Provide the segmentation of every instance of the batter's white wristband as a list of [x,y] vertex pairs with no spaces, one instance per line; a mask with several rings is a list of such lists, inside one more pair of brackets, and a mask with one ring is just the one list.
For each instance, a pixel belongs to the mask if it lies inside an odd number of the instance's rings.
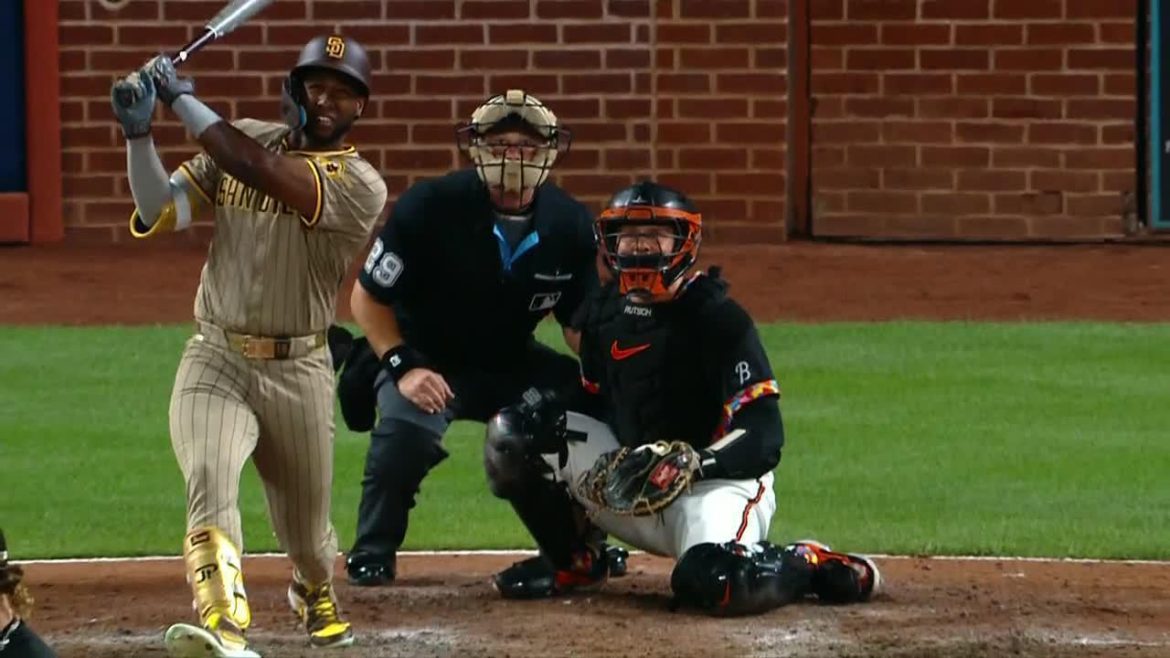
[[223,120],[216,112],[191,95],[185,94],[174,100],[171,108],[197,140],[207,128]]

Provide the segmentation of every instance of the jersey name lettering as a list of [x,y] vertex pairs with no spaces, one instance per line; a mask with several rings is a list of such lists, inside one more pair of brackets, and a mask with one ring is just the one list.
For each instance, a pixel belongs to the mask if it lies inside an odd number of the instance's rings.
[[641,317],[648,317],[652,316],[652,309],[648,307],[629,305],[625,305],[622,311],[626,314]]
[[237,179],[224,173],[221,177],[217,192],[216,206],[237,208],[263,214],[280,214],[297,215],[298,213],[283,203],[275,200],[271,197],[245,185]]

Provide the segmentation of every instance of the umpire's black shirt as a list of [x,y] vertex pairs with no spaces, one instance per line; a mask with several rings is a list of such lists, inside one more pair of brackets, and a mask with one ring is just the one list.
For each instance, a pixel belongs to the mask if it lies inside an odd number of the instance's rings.
[[586,294],[597,286],[596,254],[589,209],[549,181],[537,190],[533,205],[532,232],[512,248],[496,224],[496,214],[486,189],[472,168],[414,184],[396,201],[359,274],[359,284],[377,300],[394,308],[405,342],[422,353],[429,363],[440,370],[455,371],[468,367],[505,368],[524,351],[536,326],[551,310],[560,324],[567,325]]

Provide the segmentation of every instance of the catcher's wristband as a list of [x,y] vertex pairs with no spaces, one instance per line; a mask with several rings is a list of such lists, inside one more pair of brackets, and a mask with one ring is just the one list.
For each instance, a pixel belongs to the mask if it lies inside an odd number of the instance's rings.
[[722,469],[716,459],[714,452],[709,449],[704,449],[699,452],[699,467],[694,476],[695,481],[706,479],[713,479],[721,477],[722,473]]
[[384,353],[381,359],[381,366],[396,384],[408,371],[425,365],[425,360],[422,354],[405,343],[391,348]]

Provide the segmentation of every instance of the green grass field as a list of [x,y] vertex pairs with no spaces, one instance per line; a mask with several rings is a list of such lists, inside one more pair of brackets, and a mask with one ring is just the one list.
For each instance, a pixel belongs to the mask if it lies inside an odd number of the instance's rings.
[[[1170,403],[1170,326],[1094,324],[851,323],[760,327],[782,386],[788,445],[777,477],[778,510],[773,523],[773,540],[812,536],[856,550],[895,553],[1170,558]],[[0,522],[20,558],[179,553],[183,523],[183,487],[167,434],[167,406],[177,359],[190,325],[99,329],[0,327]],[[480,462],[482,425],[458,422],[444,440],[452,456],[427,478],[408,536],[408,548],[528,548],[532,544],[506,504],[487,493]],[[343,551],[352,540],[366,438],[342,429],[338,437],[333,511]],[[249,551],[275,550],[257,478],[249,465],[242,490],[246,546]],[[554,327],[541,327],[549,344],[560,345]]]

